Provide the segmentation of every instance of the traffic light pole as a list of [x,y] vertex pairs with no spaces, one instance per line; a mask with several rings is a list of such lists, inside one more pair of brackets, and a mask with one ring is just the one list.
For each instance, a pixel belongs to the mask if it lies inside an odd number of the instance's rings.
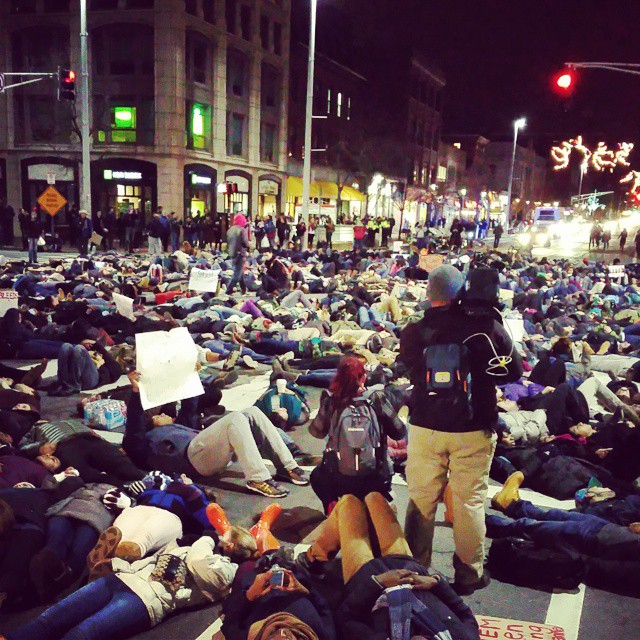
[[88,64],[88,43],[87,20],[87,0],[80,0],[80,37],[81,77],[80,88],[81,104],[80,123],[82,150],[82,171],[81,208],[87,211],[88,215],[92,216],[91,190],[90,145],[89,77]]
[[[38,82],[44,79],[57,77],[57,72],[51,73],[27,72],[23,73],[17,72],[0,72],[0,93],[2,93],[6,90]],[[6,85],[4,83],[4,77],[32,77],[32,79],[12,84]]]
[[613,71],[640,76],[640,64],[619,63],[611,62],[566,62],[565,64],[568,68],[581,69],[597,69]]

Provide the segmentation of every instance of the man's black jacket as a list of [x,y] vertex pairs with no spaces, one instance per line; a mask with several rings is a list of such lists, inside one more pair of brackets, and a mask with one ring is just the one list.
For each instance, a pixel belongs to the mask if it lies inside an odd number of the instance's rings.
[[[408,368],[411,382],[415,385],[411,401],[410,424],[429,427],[429,397],[419,391],[420,378],[423,374],[423,352],[426,346],[437,344],[465,344],[469,351],[469,360],[471,379],[471,402],[474,416],[470,422],[450,428],[431,426],[435,430],[462,432],[493,428],[497,421],[496,384],[505,384],[517,381],[522,375],[522,362],[514,349],[512,353],[512,342],[503,326],[490,315],[468,315],[458,304],[426,309],[423,319],[405,327],[401,334],[400,349],[400,362]],[[498,376],[488,374],[489,363],[495,356],[493,349],[500,356],[512,356],[507,368],[495,370]]]

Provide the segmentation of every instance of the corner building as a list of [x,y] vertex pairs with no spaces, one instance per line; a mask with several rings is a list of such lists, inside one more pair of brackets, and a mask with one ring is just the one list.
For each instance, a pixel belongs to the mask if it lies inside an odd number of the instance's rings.
[[[91,89],[92,206],[94,210],[139,208],[149,214],[158,206],[180,214],[208,209],[213,212],[277,213],[284,210],[289,66],[290,0],[88,0],[89,62]],[[55,220],[64,227],[68,210],[78,204],[81,175],[79,125],[71,104],[57,101],[55,79],[8,90],[0,99],[0,197],[5,194],[14,208],[32,208],[46,187],[48,174],[55,174],[55,187],[70,201]],[[59,65],[75,70],[79,89],[80,71],[79,2],[69,0],[0,0],[0,72],[55,72]],[[226,182],[236,183],[237,193],[225,195],[218,186]]]

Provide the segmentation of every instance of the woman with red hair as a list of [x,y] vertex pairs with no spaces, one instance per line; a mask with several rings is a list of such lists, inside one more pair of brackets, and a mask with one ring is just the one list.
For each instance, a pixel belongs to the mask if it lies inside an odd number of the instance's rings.
[[[326,513],[330,512],[332,506],[342,495],[351,494],[363,500],[370,492],[378,492],[390,499],[392,468],[387,450],[387,438],[399,440],[405,437],[406,428],[382,391],[366,392],[366,372],[363,360],[353,356],[347,356],[341,360],[334,378],[328,390],[323,391],[318,413],[308,429],[315,438],[329,438],[328,446],[321,464],[310,474],[311,486],[322,502]],[[343,432],[346,426],[354,424],[356,420],[358,429],[371,433],[376,464],[359,467],[357,460],[352,465],[351,456],[367,458],[368,451],[351,449]]]

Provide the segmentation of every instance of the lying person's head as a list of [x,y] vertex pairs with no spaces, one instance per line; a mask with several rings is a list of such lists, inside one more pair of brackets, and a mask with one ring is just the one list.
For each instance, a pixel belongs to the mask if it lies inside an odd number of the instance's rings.
[[569,428],[569,432],[573,435],[577,437],[588,438],[597,432],[591,425],[584,423],[577,423],[579,424],[573,425]]
[[256,541],[249,531],[241,527],[236,526],[232,526],[219,538],[219,546],[225,555],[237,564],[256,558],[258,555],[258,551]]
[[170,416],[164,413],[160,413],[152,416],[152,423],[154,427],[164,426],[169,425],[174,423],[174,419]]
[[52,474],[59,470],[61,466],[61,463],[59,458],[53,455],[48,454],[39,455],[36,460],[43,466]]
[[317,640],[317,636],[313,629],[292,614],[281,612],[272,615],[262,621],[257,637],[261,640]]

